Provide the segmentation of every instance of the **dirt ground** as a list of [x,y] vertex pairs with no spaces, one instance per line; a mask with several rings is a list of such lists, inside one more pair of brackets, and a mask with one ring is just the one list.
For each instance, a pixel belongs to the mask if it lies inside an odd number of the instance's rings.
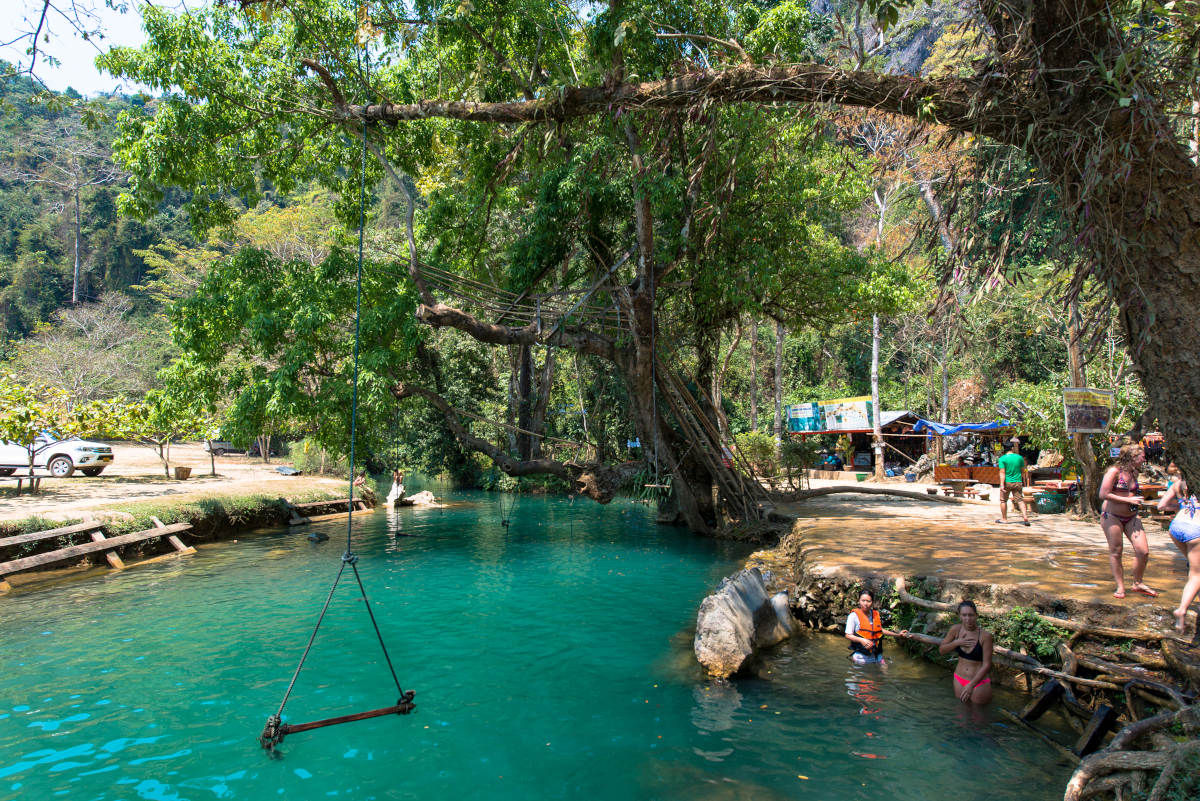
[[21,493],[6,484],[0,488],[0,520],[21,518],[36,515],[57,519],[78,518],[92,512],[136,501],[185,501],[216,494],[265,493],[286,497],[311,488],[344,488],[346,482],[335,479],[301,476],[286,477],[274,470],[291,462],[274,457],[268,465],[256,457],[228,455],[214,459],[216,476],[211,475],[212,466],[201,442],[171,445],[171,465],[192,467],[192,477],[182,481],[167,477],[155,450],[126,443],[111,443],[115,461],[99,476],[90,478],[77,474],[65,479],[43,478],[38,494]]
[[[1024,527],[1010,508],[1008,525],[997,524],[999,502],[938,503],[917,497],[909,499],[859,494],[833,494],[781,506],[778,511],[796,516],[803,531],[807,561],[824,569],[886,576],[923,575],[1028,589],[1059,598],[1073,598],[1119,614],[1130,613],[1148,625],[1169,626],[1187,574],[1187,565],[1166,531],[1156,522],[1144,521],[1150,552],[1145,582],[1160,593],[1155,600],[1129,591],[1126,599],[1116,600],[1106,544],[1098,522],[1074,520],[1070,514],[1030,515],[1031,527]],[[1124,559],[1127,592],[1132,583],[1132,549],[1126,540]],[[834,481],[814,481],[813,486],[832,486]]]

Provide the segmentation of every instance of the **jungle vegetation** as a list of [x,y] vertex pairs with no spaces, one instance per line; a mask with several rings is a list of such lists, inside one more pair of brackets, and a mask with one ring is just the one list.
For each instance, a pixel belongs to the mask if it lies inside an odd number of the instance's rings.
[[[6,221],[0,272],[8,354],[17,373],[46,379],[43,353],[65,349],[53,337],[122,354],[109,382],[84,381],[100,398],[180,391],[243,442],[267,432],[341,454],[347,445],[359,203],[365,201],[359,444],[378,466],[401,464],[480,484],[545,481],[605,499],[629,481],[672,481],[686,523],[703,532],[719,522],[704,488],[713,478],[662,401],[661,369],[678,375],[729,439],[777,434],[783,403],[870,393],[872,318],[879,318],[881,406],[943,419],[991,418],[1020,400],[1039,444],[1068,447],[1058,428],[1061,387],[1078,381],[1118,389],[1118,427],[1134,428],[1161,414],[1173,442],[1190,443],[1188,426],[1172,430],[1150,372],[1172,363],[1153,286],[1129,293],[1138,247],[1114,256],[1096,243],[1113,232],[1131,242],[1109,184],[1066,185],[1054,153],[1028,145],[1030,114],[1011,77],[1045,56],[1032,20],[1001,22],[992,5],[867,3],[864,17],[853,3],[494,2],[245,2],[180,13],[145,7],[146,46],[103,56],[105,69],[155,88],[153,98],[47,98],[23,75],[7,77],[0,212]],[[21,150],[55,127],[73,126],[94,147],[91,174],[112,177],[79,188],[80,227],[71,197],[29,177],[50,155]],[[1149,11],[1158,27],[1131,23],[1132,6],[1098,3],[1120,17],[1122,35],[1167,60],[1189,20],[1170,10]],[[88,344],[74,318],[90,307],[118,309],[123,346]],[[1104,96],[1110,124],[1146,109],[1110,79]],[[1105,220],[1079,234],[1080,206],[1100,191]],[[1129,146],[1164,149],[1188,131],[1172,116],[1161,141]],[[1174,89],[1176,79],[1139,73],[1160,95]],[[73,280],[78,232],[82,281]]]

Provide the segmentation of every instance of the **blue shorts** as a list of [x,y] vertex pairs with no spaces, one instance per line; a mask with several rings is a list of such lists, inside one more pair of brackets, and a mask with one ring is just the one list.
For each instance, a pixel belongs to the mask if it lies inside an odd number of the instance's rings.
[[875,664],[883,661],[883,656],[881,655],[870,656],[858,652],[854,652],[851,654],[852,660],[855,664]]

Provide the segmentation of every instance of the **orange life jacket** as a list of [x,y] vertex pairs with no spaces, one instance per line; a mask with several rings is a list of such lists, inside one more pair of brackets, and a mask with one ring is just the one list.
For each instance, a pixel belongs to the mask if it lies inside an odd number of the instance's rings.
[[853,611],[857,616],[859,625],[857,635],[872,642],[872,646],[868,648],[856,642],[851,642],[851,647],[854,651],[868,655],[878,655],[882,653],[882,643],[883,631],[881,618],[878,610],[872,610],[869,618],[861,609],[856,607]]

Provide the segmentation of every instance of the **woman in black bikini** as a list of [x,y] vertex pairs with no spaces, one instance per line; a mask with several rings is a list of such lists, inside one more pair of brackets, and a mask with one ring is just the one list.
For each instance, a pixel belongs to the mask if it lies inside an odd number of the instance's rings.
[[939,653],[946,654],[954,650],[959,658],[952,678],[954,694],[960,701],[983,705],[990,703],[992,691],[989,673],[992,663],[993,639],[991,633],[978,627],[978,612],[972,600],[959,603],[958,612],[961,622],[951,627],[939,647]]
[[1105,473],[1099,492],[1099,498],[1103,501],[1101,522],[1108,546],[1111,568],[1116,586],[1113,596],[1119,599],[1126,596],[1122,558],[1124,537],[1128,538],[1134,550],[1134,559],[1132,591],[1150,597],[1157,597],[1158,593],[1145,584],[1143,580],[1148,560],[1148,544],[1145,532],[1137,513],[1137,506],[1144,502],[1138,481],[1139,468],[1146,459],[1141,445],[1131,444],[1122,447],[1114,464]]

